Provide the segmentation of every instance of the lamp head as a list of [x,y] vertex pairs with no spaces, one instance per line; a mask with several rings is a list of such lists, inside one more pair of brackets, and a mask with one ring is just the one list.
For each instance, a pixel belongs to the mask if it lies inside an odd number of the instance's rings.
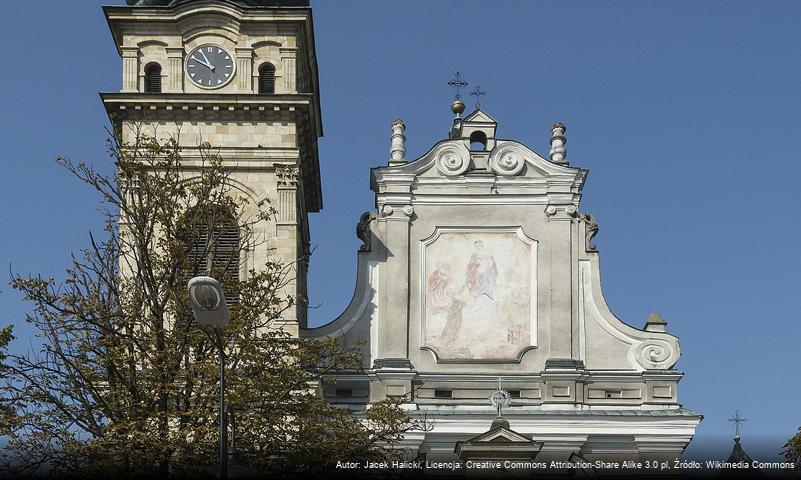
[[192,278],[188,283],[188,289],[194,316],[198,324],[203,327],[222,327],[228,323],[229,314],[223,291],[218,281],[211,277],[202,276]]

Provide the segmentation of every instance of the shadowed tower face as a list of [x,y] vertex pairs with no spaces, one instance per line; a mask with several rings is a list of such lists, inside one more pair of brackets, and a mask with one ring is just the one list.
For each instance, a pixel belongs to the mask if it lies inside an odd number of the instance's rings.
[[[239,275],[244,279],[248,269],[262,266],[269,258],[295,264],[295,278],[284,293],[294,296],[305,296],[309,237],[308,214],[322,209],[317,142],[322,133],[312,15],[308,0],[127,0],[127,6],[108,6],[103,9],[123,65],[121,91],[101,94],[108,115],[123,141],[131,140],[137,131],[162,139],[179,138],[187,181],[200,175],[202,166],[198,146],[205,141],[219,150],[238,195],[247,197],[254,210],[269,203],[278,213],[253,230],[258,241],[240,258]],[[283,327],[295,334],[307,324],[305,306],[299,305],[286,312]]]

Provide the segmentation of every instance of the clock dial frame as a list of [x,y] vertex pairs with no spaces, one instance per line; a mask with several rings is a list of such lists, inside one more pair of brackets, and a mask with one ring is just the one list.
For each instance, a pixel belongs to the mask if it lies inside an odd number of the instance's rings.
[[[184,63],[185,76],[194,85],[204,89],[216,89],[224,87],[232,80],[236,72],[236,60],[225,48],[215,44],[204,44],[196,47],[189,52]],[[213,70],[209,65],[214,66]]]

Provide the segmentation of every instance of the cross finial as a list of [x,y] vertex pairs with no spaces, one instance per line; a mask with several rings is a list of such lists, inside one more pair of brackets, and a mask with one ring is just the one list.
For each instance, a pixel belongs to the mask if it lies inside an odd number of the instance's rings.
[[735,410],[735,413],[733,417],[728,419],[729,422],[731,422],[735,423],[735,438],[739,438],[739,428],[742,423],[746,421],[747,421],[747,419],[741,416],[739,412],[739,410]]
[[490,397],[490,401],[493,406],[497,408],[497,414],[498,418],[502,418],[502,409],[510,404],[510,394],[502,389],[501,378],[502,377],[498,377],[498,388]]
[[469,93],[471,96],[475,96],[476,98],[476,108],[480,108],[480,97],[486,95],[487,92],[482,90],[481,89],[480,85],[477,85],[473,91]]
[[451,79],[447,84],[456,90],[455,98],[459,100],[461,96],[460,93],[460,89],[467,86],[469,83],[462,79],[461,73],[457,71],[453,79]]

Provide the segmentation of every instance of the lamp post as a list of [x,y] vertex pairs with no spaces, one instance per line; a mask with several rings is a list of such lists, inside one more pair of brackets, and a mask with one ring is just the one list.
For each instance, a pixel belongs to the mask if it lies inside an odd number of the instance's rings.
[[228,464],[227,413],[225,401],[225,376],[224,371],[225,359],[222,329],[229,321],[229,313],[225,298],[224,293],[218,281],[211,277],[201,276],[192,278],[188,283],[188,288],[195,320],[202,327],[213,328],[217,334],[219,355],[220,390],[219,396],[220,436],[219,442],[220,448],[219,458],[220,466],[220,479],[226,480]]

